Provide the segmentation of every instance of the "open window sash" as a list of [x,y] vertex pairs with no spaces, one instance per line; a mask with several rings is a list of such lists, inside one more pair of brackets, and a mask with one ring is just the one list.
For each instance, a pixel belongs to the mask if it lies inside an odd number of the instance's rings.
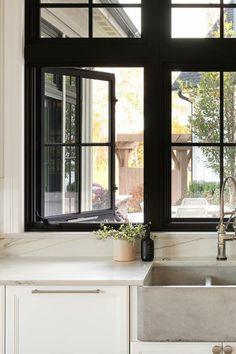
[[98,221],[115,217],[115,101],[115,76],[109,73],[71,68],[44,68],[42,75],[41,130],[41,171],[40,176],[42,189],[37,214],[41,216],[41,220],[48,222],[60,222],[72,220],[85,221],[93,220]]

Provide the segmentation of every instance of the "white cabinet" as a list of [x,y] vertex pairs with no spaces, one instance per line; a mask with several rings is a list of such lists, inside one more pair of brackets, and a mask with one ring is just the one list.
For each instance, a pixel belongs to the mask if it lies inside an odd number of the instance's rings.
[[0,286],[0,354],[5,354],[4,351],[5,345],[4,341],[5,325],[5,295],[4,286]]
[[154,343],[148,342],[150,343],[144,342],[146,343],[139,342],[131,343],[131,354],[213,354],[212,349],[216,346],[222,347],[222,343],[177,343],[179,342],[173,343]]
[[7,286],[6,293],[6,326],[7,330],[6,337],[6,354],[124,354],[128,354],[129,350],[129,289],[125,286],[95,286],[74,286],[70,287],[60,286],[41,287],[23,286]]

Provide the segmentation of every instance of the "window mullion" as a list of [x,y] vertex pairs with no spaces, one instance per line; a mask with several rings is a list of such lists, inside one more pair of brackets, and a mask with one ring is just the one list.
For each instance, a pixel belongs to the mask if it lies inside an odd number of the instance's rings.
[[92,38],[93,36],[93,3],[92,5],[93,1],[94,0],[89,0],[89,38]]
[[220,71],[220,185],[222,185],[224,177],[224,75],[222,71]]
[[76,183],[78,187],[78,210],[80,214],[81,212],[81,197],[82,193],[81,168],[81,158],[82,154],[81,149],[82,149],[81,145],[82,137],[82,94],[83,96],[82,89],[82,80],[80,76],[76,78],[76,132],[75,141],[79,143],[79,145],[76,149],[76,160],[75,167],[77,171],[76,178]]

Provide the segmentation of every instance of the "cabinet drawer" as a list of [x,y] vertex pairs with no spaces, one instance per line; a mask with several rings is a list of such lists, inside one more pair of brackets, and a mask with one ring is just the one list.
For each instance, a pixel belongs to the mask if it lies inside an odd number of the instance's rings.
[[7,325],[6,354],[76,354],[80,353],[87,354],[128,354],[128,301],[129,297],[128,287],[89,286],[55,287],[9,286],[6,291],[7,309]]

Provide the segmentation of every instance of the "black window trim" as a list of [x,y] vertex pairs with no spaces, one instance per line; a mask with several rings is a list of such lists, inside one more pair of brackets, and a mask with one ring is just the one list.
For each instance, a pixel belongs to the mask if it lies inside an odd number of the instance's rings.
[[[35,78],[42,67],[46,66],[105,67],[144,67],[144,73],[144,182],[145,193],[144,198],[144,223],[152,221],[152,230],[157,231],[215,231],[217,222],[213,220],[208,221],[204,220],[176,222],[170,221],[170,175],[170,124],[171,110],[170,89],[170,74],[171,70],[184,71],[204,70],[215,71],[236,71],[236,39],[231,38],[181,39],[170,39],[170,27],[171,0],[142,0],[142,24],[143,32],[141,38],[113,38],[75,39],[69,38],[65,41],[56,38],[50,39],[37,39],[37,8],[35,4],[38,0],[26,0],[26,45],[25,49],[26,73],[26,125],[25,194],[25,229],[33,231],[38,230],[40,226],[31,221],[34,219],[33,213],[34,201],[32,197],[34,185],[32,178],[34,171],[34,161],[32,157],[33,142],[36,135],[35,127],[32,123],[32,118],[36,113],[36,108],[32,103],[35,99],[36,86]],[[89,231],[98,228],[99,224],[83,224],[75,225],[71,223],[65,225],[41,227],[42,231],[50,230],[55,231]]]

